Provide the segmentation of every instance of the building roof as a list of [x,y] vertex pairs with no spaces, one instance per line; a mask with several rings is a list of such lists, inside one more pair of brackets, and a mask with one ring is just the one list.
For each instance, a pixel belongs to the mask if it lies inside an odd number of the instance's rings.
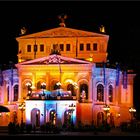
[[31,34],[21,36],[16,38],[17,40],[20,39],[25,39],[40,38],[54,38],[69,37],[107,37],[107,38],[110,36],[106,35],[97,33],[86,31],[69,28],[63,27],[58,27],[56,28],[55,28],[39,32]]
[[52,54],[54,55],[50,55],[45,57],[39,58],[32,60],[22,62],[17,64],[18,65],[38,65],[36,64],[40,65],[43,64],[41,65],[50,64],[90,64],[91,62],[83,60],[81,60],[73,58],[61,56],[62,55]]

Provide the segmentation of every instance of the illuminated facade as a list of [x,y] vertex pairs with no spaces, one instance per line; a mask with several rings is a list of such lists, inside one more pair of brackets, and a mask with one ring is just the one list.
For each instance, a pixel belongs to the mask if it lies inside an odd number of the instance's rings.
[[[78,124],[80,122],[84,124],[89,124],[101,125],[105,119],[112,125],[118,126],[121,122],[130,120],[129,107],[133,106],[133,80],[135,75],[128,70],[125,78],[125,72],[114,68],[109,67],[107,63],[107,48],[109,37],[108,35],[78,30],[65,27],[60,27],[27,35],[23,35],[15,39],[18,41],[18,64],[15,65],[16,69],[1,71],[2,83],[0,87],[0,104],[10,109],[10,113],[0,113],[0,125],[6,125],[11,121],[20,122],[22,121],[36,126],[40,126],[47,122],[50,122],[54,124],[59,125],[70,123]],[[103,109],[105,105],[108,105],[110,110],[107,112]],[[25,103],[25,108],[18,108],[24,101]]]

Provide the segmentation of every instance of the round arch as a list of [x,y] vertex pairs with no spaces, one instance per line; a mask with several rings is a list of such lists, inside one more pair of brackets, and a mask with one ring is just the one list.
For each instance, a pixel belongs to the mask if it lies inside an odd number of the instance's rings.
[[65,126],[69,126],[71,123],[72,115],[70,110],[65,110],[64,113],[64,124]]
[[65,90],[70,91],[71,91],[71,95],[74,96],[78,95],[77,94],[77,82],[76,82],[72,79],[70,78],[68,78],[64,80],[64,84]]
[[42,78],[36,80],[36,84],[37,90],[40,90],[41,88],[41,83],[44,83],[42,82],[46,83],[46,80]]
[[88,99],[89,91],[89,89],[88,84],[89,86],[88,82],[89,83],[87,79],[81,79],[78,81],[79,93],[79,97],[77,97],[81,100],[82,99]]
[[27,83],[29,82],[29,84],[30,82],[32,87],[32,80],[30,79],[24,79],[22,82],[22,87],[23,89],[27,89],[26,84]]
[[103,102],[105,100],[104,97],[105,99],[104,94],[104,84],[100,81],[99,80],[96,84],[96,89],[95,87],[96,92],[95,90],[96,96],[96,100],[99,101]]
[[56,90],[57,88],[56,82],[57,83],[60,81],[57,79],[52,79],[50,82],[50,90]]
[[31,120],[32,126],[34,126],[39,127],[40,125],[40,110],[37,108],[33,108],[31,111]]
[[[22,85],[21,91],[22,89],[21,93],[24,95],[22,95],[24,99],[28,94],[28,90],[29,92],[28,86],[27,88],[26,83],[30,82],[29,83],[31,84],[30,88],[32,86],[32,80],[30,79],[24,79],[22,82],[21,86]],[[31,90],[32,89],[30,89],[30,90]]]
[[97,115],[97,126],[101,126],[104,122],[104,113],[102,112],[98,112]]
[[51,124],[55,125],[56,123],[56,113],[55,109],[51,109],[49,113],[49,119]]

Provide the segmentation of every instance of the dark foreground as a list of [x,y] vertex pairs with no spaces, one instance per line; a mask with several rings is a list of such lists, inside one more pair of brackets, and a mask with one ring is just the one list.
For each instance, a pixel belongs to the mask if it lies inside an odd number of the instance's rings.
[[74,132],[66,131],[68,132],[60,131],[60,132],[55,134],[53,133],[42,133],[44,132],[36,131],[35,133],[33,132],[26,134],[28,133],[20,134],[9,134],[7,130],[1,130],[0,132],[0,136],[140,136],[140,132],[129,132],[131,131],[127,132],[121,131],[121,129],[119,128],[113,128],[108,132],[91,132],[93,131],[89,132]]

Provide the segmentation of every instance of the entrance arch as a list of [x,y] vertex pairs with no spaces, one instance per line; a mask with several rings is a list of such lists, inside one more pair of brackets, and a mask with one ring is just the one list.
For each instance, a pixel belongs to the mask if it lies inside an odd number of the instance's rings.
[[51,124],[55,125],[56,123],[56,111],[55,110],[51,110],[50,113],[50,120]]
[[64,113],[64,123],[67,127],[68,126],[71,124],[72,115],[70,110],[66,110]]
[[40,110],[36,108],[34,108],[31,112],[31,122],[33,126],[39,127],[40,125]]
[[101,126],[103,124],[104,120],[104,113],[102,112],[98,112],[97,117],[97,126]]

